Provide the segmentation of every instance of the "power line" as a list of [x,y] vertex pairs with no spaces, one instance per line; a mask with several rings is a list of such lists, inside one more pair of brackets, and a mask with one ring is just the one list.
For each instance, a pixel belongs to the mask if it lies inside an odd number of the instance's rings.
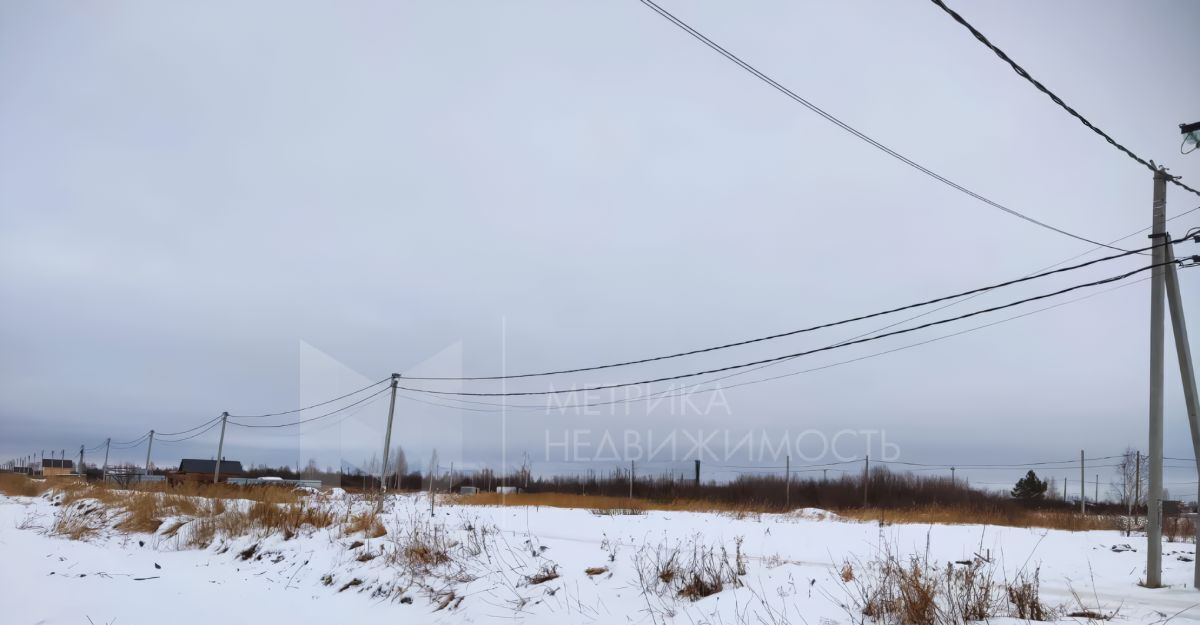
[[[968,29],[972,35],[1005,62],[1019,75],[1048,97],[1056,104],[1079,121],[1086,127],[1107,141],[1111,145],[1135,161],[1141,164],[1153,172],[1157,172],[1158,168],[1150,161],[1139,156],[1092,123],[1031,75],[1027,70],[1018,64],[957,12],[950,8],[941,0],[930,0],[961,25]],[[1174,177],[1167,177],[1171,182],[1193,194],[1200,195],[1200,192],[1181,182]]]
[[783,94],[847,132],[903,163],[936,180],[981,202],[1033,224],[1066,236],[1095,245],[1109,246],[1045,223],[984,196],[935,172],[865,134],[807,100],[776,81],[693,28],[651,0],[639,0],[645,5],[696,39]]
[[[941,336],[887,350],[815,367],[764,378],[746,381],[727,386],[696,390],[698,387],[779,364],[783,361],[763,365],[739,372],[700,382],[688,388],[677,389],[673,388],[640,397],[589,403],[571,404],[554,407],[563,410],[647,401],[694,392],[698,394],[747,386],[819,371],[874,358],[944,340],[1023,318],[1142,283],[1151,278],[1147,277],[1114,287],[1002,319]],[[547,410],[546,405],[516,405],[461,399],[447,396],[447,400],[492,406],[534,410]],[[399,397],[426,404],[451,409],[493,413],[498,411],[457,406],[422,400],[400,393]]]
[[[969,301],[986,293],[986,291],[967,296],[962,299],[949,302],[943,305],[908,318],[882,327],[876,330],[852,337],[851,340],[872,334],[928,315],[960,304]],[[1148,225],[1126,235],[1110,241],[1105,246],[1098,246],[1037,270],[1025,277],[1049,270],[1076,259],[1102,249],[1106,247],[1151,229]],[[1166,220],[1169,222],[1199,210],[1199,205]]]
[[[602,365],[533,373],[506,375],[460,377],[404,377],[405,380],[430,381],[489,381],[537,377],[593,371],[660,361],[705,353],[773,340],[857,322],[973,295],[1091,266],[1097,264],[1133,255],[1165,245],[1165,241],[1139,249],[1131,250],[1069,266],[1033,274],[991,285],[864,315],[756,338],[665,355]],[[1175,241],[1184,241],[1186,237]]]
[[171,443],[178,443],[196,438],[214,429],[220,422],[220,416],[217,419],[210,421],[204,429],[184,437],[175,439],[161,438],[156,437],[156,442]]
[[[960,331],[899,347],[821,366],[721,387],[704,389],[695,392],[704,393],[762,383],[822,370],[890,354],[969,333],[1057,308],[1141,283],[1149,279],[1148,277],[1107,289]],[[597,402],[569,404],[555,407],[563,410],[647,401],[690,393],[702,386],[788,362],[784,360],[770,363],[696,383],[688,388],[671,388],[639,397]],[[548,409],[545,405],[514,404],[479,401],[447,396],[448,401],[460,402],[487,406],[537,410]],[[984,293],[980,293],[958,300],[929,311],[866,333],[861,334],[846,340],[851,340],[870,335],[977,297]],[[457,406],[422,400],[402,394],[398,396],[408,400],[444,408],[494,413],[498,411]],[[1101,248],[1097,247],[1090,251],[1062,260],[1038,271],[1052,268]],[[1113,241],[1118,241],[1135,235],[1150,228],[1144,228]],[[1199,206],[1176,216],[1177,218],[1200,209]]]
[[288,427],[310,422],[325,418],[333,415],[365,402],[377,396],[390,391],[390,386],[374,393],[345,406],[324,414],[293,422],[281,424],[247,424],[229,420],[228,424],[248,428],[277,428]]
[[301,412],[333,403],[340,400],[348,398],[383,383],[391,380],[391,376],[388,377],[346,394],[332,399],[300,408],[280,412],[251,415],[228,415],[232,418],[262,418],[287,415]]
[[121,448],[132,447],[139,445],[143,441],[149,437],[149,431],[138,438],[131,441],[119,442],[111,442],[112,446],[116,448]]
[[177,432],[171,432],[159,433],[159,436],[163,437],[176,436],[188,433],[217,422],[223,417],[219,415],[212,419],[192,428]]
[[1076,285],[1048,293],[1019,300],[1005,304],[975,311],[961,315],[873,336],[762,360],[684,374],[624,383],[595,386],[582,389],[564,389],[560,390],[489,393],[440,391],[405,387],[397,387],[403,390],[438,395],[500,397],[515,396],[538,396],[553,395],[570,392],[588,392],[663,382],[739,369],[808,355],[907,333],[972,317],[1068,293],[1080,289],[1115,282],[1154,268],[1174,263],[1179,261],[1168,261],[1139,268],[1126,273],[1095,281]]
[[[1066,468],[1078,468],[1079,458],[1074,458],[1069,460],[1055,461],[1043,461],[1023,463],[1003,464],[992,463],[974,464],[934,464],[900,461],[875,460],[881,464],[894,464],[907,466],[943,469],[955,468],[960,469],[993,469],[1043,467],[1050,465],[1074,464],[1074,467],[1062,467]],[[1122,457],[1120,454],[1101,457],[1085,458],[1085,462],[1107,460]]]

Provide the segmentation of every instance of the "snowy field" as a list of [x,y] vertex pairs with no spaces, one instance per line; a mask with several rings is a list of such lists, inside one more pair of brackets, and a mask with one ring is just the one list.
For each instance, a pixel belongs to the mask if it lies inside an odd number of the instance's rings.
[[[155,534],[122,533],[111,528],[118,516],[87,499],[63,506],[47,497],[0,497],[0,586],[4,609],[0,622],[12,624],[142,624],[209,625],[213,623],[671,623],[824,624],[864,622],[852,601],[854,583],[843,580],[848,559],[861,580],[881,551],[926,557],[936,570],[990,559],[996,584],[1039,569],[1042,601],[1064,622],[1088,622],[1065,614],[1087,609],[1125,623],[1200,622],[1200,593],[1190,590],[1193,544],[1164,544],[1165,589],[1149,590],[1136,585],[1143,575],[1145,539],[1112,531],[1069,532],[970,525],[885,525],[844,521],[820,511],[805,510],[783,515],[732,516],[714,513],[654,512],[632,515],[599,514],[580,509],[439,505],[431,518],[426,497],[397,496],[388,500],[381,518],[388,534],[372,538],[339,525],[297,533],[217,538],[206,548],[188,547],[188,519],[168,519]],[[672,556],[682,563],[698,560],[724,568],[730,577],[721,590],[693,601],[679,594],[680,582],[654,578]],[[81,541],[52,533],[57,514],[86,514],[99,530]],[[310,497],[317,506],[346,511],[369,509],[371,503],[337,492]],[[1023,622],[1003,616],[989,622]]]

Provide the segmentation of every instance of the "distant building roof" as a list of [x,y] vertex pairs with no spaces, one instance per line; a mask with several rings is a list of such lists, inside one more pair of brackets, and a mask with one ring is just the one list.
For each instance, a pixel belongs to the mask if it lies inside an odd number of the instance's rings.
[[73,469],[73,460],[57,459],[47,459],[43,458],[40,465],[44,468],[60,468]]
[[[180,473],[213,473],[216,469],[216,461],[205,459],[181,459],[179,469]],[[239,460],[221,460],[220,467],[221,474],[229,474],[240,475],[245,473]]]

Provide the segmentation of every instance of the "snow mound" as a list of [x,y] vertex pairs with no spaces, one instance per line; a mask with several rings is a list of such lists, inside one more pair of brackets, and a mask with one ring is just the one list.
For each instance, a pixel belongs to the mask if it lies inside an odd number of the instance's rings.
[[786,514],[794,517],[807,520],[824,521],[838,521],[845,520],[841,516],[827,510],[816,508],[807,507],[794,510]]

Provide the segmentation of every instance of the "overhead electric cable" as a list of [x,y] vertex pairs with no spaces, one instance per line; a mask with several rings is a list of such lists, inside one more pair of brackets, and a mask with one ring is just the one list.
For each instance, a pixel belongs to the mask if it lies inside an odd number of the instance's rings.
[[160,438],[156,437],[155,442],[172,443],[182,442],[196,438],[210,431],[220,424],[220,418],[219,418],[208,423],[206,428],[189,435],[179,438],[172,439],[170,438]]
[[569,369],[532,373],[505,375],[455,377],[403,377],[408,381],[488,381],[537,377],[593,371],[660,361],[705,353],[773,340],[843,325],[956,299],[1083,268],[1140,253],[1166,244],[1156,243],[1143,248],[1131,250],[1069,266],[1033,274],[999,283],[877,312],[766,336],[660,356],[607,364]]
[[[1152,162],[1137,155],[1091,122],[1030,74],[1025,68],[1018,64],[957,12],[950,8],[941,0],[930,0],[962,26],[969,30],[973,36],[1005,62],[1020,76],[1049,98],[1060,107],[1115,148],[1153,172],[1157,172],[1158,168]],[[1176,177],[1167,177],[1171,182],[1193,194],[1200,195],[1199,191],[1181,182]]]
[[114,441],[110,444],[114,447],[136,446],[149,437],[149,432],[147,432],[136,439],[129,441],[120,442]]
[[358,394],[378,385],[392,380],[390,376],[381,380],[375,382],[344,395],[315,404],[295,409],[280,412],[249,415],[228,415],[232,418],[263,418],[293,414],[305,411],[330,404],[340,400],[345,399]]
[[293,426],[314,421],[328,417],[336,414],[367,401],[377,396],[390,391],[390,386],[345,406],[329,412],[313,417],[293,422],[281,424],[247,424],[229,420],[227,424],[241,427],[250,428],[279,428]]
[[438,395],[498,397],[517,396],[537,396],[554,395],[572,392],[589,392],[669,381],[739,369],[793,358],[886,338],[1009,308],[1023,304],[1064,294],[1080,289],[1115,282],[1154,268],[1174,263],[1179,261],[1167,261],[1153,264],[1097,281],[1079,284],[1052,292],[1039,295],[941,320],[930,322],[916,326],[873,336],[762,360],[684,374],[623,383],[594,386],[581,389],[568,389],[544,391],[501,392],[503,393],[441,391],[403,387],[397,387],[403,390]]
[[178,432],[171,432],[155,433],[161,437],[165,437],[176,436],[189,433],[219,421],[222,417],[222,415],[219,415],[197,426]]
[[639,0],[645,5],[696,39],[772,87],[840,128],[907,165],[936,180],[981,202],[1033,224],[1066,236],[1095,245],[1105,245],[1093,240],[1045,223],[973,191],[918,163],[867,135],[812,103],[776,81],[693,28],[651,0]]
[[[1137,280],[1002,319],[933,338],[883,351],[823,365],[764,378],[745,381],[735,384],[710,388],[698,388],[702,386],[785,362],[769,363],[743,371],[700,382],[686,388],[671,388],[644,396],[598,402],[566,404],[553,406],[525,404],[506,404],[449,397],[443,398],[449,401],[467,402],[499,408],[520,409],[527,411],[569,410],[601,406],[659,400],[679,395],[703,394],[719,390],[723,391],[824,370],[887,355],[981,330],[1088,299],[1147,281],[1148,277]],[[403,394],[397,396],[417,402],[449,409],[493,413],[499,410],[479,409],[422,400]]]

